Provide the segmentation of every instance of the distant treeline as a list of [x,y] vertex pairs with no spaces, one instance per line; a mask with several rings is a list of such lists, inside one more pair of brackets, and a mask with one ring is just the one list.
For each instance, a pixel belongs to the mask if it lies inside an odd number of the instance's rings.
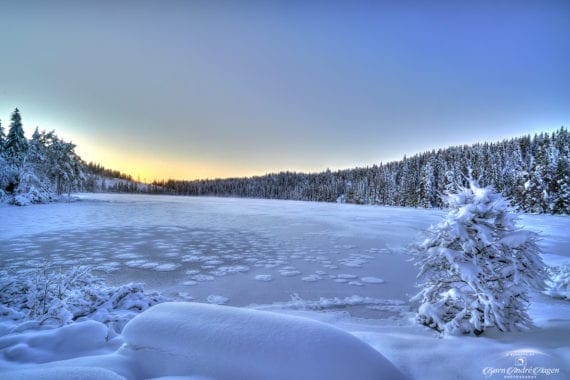
[[120,171],[108,169],[97,163],[90,162],[85,164],[84,163],[85,176],[85,180],[83,184],[83,190],[89,192],[107,192],[130,193],[146,193],[150,192],[150,185],[145,184],[133,179],[131,175],[120,172]]
[[510,199],[513,205],[521,211],[539,213],[570,214],[570,135],[564,127],[552,133],[544,133],[505,140],[498,142],[459,146],[425,152],[401,160],[368,167],[308,174],[292,172],[284,172],[255,177],[184,181],[178,180],[154,181],[148,192],[165,192],[171,194],[199,196],[226,196],[351,203],[413,207],[445,207],[442,195],[449,190],[455,190],[458,185],[467,185],[467,177],[471,174],[475,178],[480,178],[481,185],[492,185]]
[[108,169],[97,163],[91,162],[85,164],[85,169],[88,173],[105,177],[112,178],[122,179],[130,181],[134,181],[131,175],[127,174],[121,172],[116,170]]

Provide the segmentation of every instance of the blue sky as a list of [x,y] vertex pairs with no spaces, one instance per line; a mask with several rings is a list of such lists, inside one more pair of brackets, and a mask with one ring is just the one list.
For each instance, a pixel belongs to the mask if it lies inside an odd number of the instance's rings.
[[145,178],[194,178],[250,175],[282,170],[312,171],[375,164],[428,149],[556,129],[570,122],[570,2],[557,1],[429,2],[245,2],[136,1],[79,3],[55,2],[0,2],[0,116],[6,125],[12,108],[20,107],[28,134],[37,125],[42,129],[56,129],[59,135],[77,143],[81,157]]

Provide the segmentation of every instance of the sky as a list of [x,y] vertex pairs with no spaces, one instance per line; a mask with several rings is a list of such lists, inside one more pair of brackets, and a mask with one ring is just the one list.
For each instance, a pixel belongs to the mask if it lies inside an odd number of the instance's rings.
[[53,130],[61,137],[74,142],[81,157],[146,180],[171,178],[185,179],[256,175],[284,170],[313,171],[377,164],[434,148],[501,139],[570,125],[570,1],[487,1],[467,2],[445,1],[354,2],[314,1],[102,1],[86,2],[60,1],[0,1],[0,118],[6,128],[13,108],[20,108],[26,133],[30,136],[34,128]]

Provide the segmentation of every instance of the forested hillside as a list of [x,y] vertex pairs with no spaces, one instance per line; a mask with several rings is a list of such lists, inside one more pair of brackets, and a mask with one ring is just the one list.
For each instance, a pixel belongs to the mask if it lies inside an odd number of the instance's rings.
[[25,139],[20,113],[17,108],[12,115],[8,135],[0,123],[0,199],[16,204],[39,203],[53,200],[62,194],[77,191],[104,192],[136,192],[200,196],[206,195],[353,203],[413,207],[444,207],[443,193],[466,184],[470,173],[482,185],[491,185],[508,197],[514,207],[524,212],[570,214],[570,135],[564,127],[552,133],[543,133],[490,143],[459,146],[425,152],[397,161],[360,168],[312,173],[284,172],[255,177],[184,181],[177,180],[157,181],[147,185],[134,181],[130,175],[105,168],[95,163],[84,163],[75,152],[75,145],[62,140],[53,132],[39,131],[37,127],[31,139]]
[[143,183],[138,180],[134,180],[131,175],[116,170],[108,169],[97,163],[90,162],[84,165],[85,175],[85,180],[83,184],[83,190],[87,192],[106,192],[129,193],[149,193],[151,185]]
[[569,162],[570,136],[566,128],[561,128],[555,132],[521,137],[498,142],[459,146],[425,152],[393,162],[368,167],[308,174],[291,172],[284,172],[255,177],[188,181],[176,181],[172,180],[154,183],[171,193],[185,195],[202,195],[247,197],[370,204],[415,207],[444,207],[441,195],[448,190],[455,190],[458,185],[466,185],[470,169],[482,185],[492,185],[510,199],[514,207],[526,212],[570,214],[570,166]]

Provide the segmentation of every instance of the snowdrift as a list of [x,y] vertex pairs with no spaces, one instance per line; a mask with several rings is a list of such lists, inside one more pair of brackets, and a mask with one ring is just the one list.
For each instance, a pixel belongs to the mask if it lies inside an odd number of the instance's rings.
[[138,377],[183,376],[197,376],[221,380],[228,379],[325,379],[329,380],[342,379],[399,379],[404,377],[386,358],[369,346],[346,332],[319,322],[303,318],[247,309],[194,303],[164,303],[153,307],[138,316],[128,323],[123,332],[126,345],[122,350],[122,354],[130,356],[137,365]]
[[4,358],[21,363],[42,363],[77,357],[79,354],[84,355],[88,355],[104,347],[106,343],[108,335],[107,327],[102,323],[92,320],[88,320],[83,322],[75,323],[58,328],[43,330],[30,330],[20,333],[11,334],[0,337],[0,352]]
[[[55,329],[28,335],[7,336],[0,340],[0,346],[13,346],[2,352],[23,364],[0,372],[0,377],[14,379],[34,378],[49,380],[70,379],[133,379],[181,377],[191,379],[226,380],[288,379],[335,380],[357,379],[361,380],[404,379],[403,375],[380,353],[354,336],[332,326],[309,319],[263,311],[207,304],[181,302],[177,303],[163,303],[152,307],[131,320],[124,329],[121,338],[124,343],[119,349],[105,350],[106,328],[104,324],[94,321],[87,321]],[[79,355],[73,357],[73,350]]]
[[124,377],[116,374],[112,371],[101,368],[91,367],[82,367],[65,366],[59,367],[36,368],[12,371],[5,374],[9,380],[28,380],[32,379],[37,380],[61,380],[65,379],[88,380],[124,380]]

